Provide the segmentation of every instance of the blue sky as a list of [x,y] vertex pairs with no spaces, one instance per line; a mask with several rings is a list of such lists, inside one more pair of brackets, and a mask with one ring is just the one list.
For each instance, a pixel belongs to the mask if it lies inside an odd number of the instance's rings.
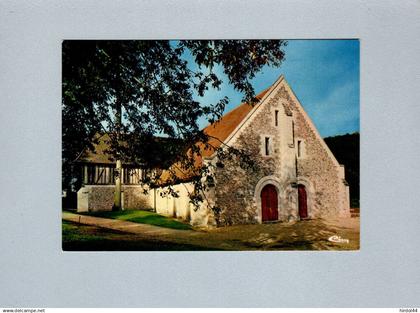
[[[289,40],[288,45],[285,49],[286,59],[279,68],[264,67],[262,71],[253,79],[252,83],[257,94],[276,81],[279,76],[283,74],[308,114],[318,129],[322,137],[359,132],[359,40]],[[205,97],[198,100],[204,103],[210,102],[214,103],[223,96],[228,96],[230,101],[224,112],[230,111],[241,103],[243,95],[235,90],[227,82],[221,68],[215,68],[216,74],[220,75],[224,82],[220,91],[209,90]],[[203,128],[208,123],[204,120],[199,123]]]

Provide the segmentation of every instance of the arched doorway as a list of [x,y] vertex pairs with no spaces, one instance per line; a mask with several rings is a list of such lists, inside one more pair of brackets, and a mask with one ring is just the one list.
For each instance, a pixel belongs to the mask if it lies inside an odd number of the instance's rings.
[[308,218],[307,199],[307,194],[305,186],[303,184],[299,184],[298,187],[298,207],[299,215],[300,219],[304,219]]
[[261,189],[261,200],[262,216],[262,220],[263,222],[268,221],[274,221],[278,220],[278,196],[277,191],[274,185],[268,184]]

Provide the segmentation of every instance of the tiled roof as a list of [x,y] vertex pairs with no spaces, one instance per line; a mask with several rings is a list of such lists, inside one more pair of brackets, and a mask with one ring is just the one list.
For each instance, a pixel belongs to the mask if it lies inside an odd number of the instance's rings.
[[[247,103],[243,103],[237,107],[229,112],[222,116],[220,120],[204,128],[204,133],[210,136],[209,143],[214,149],[211,149],[202,151],[202,156],[205,157],[211,156],[216,148],[220,147],[221,143],[223,143],[242,121],[249,113],[253,108],[253,106]],[[268,88],[256,96],[258,100],[262,99],[269,89]]]

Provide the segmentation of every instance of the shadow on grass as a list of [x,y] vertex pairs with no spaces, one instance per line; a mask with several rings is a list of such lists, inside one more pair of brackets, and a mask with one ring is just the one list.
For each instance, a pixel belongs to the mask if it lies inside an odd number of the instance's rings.
[[123,211],[117,211],[95,212],[83,213],[83,215],[115,219],[157,226],[175,229],[184,230],[190,230],[193,228],[189,224],[173,219],[163,216],[159,214],[148,211],[138,210],[125,210]]
[[164,241],[156,239],[146,239],[140,236],[93,226],[83,225],[71,222],[63,221],[62,232],[62,249],[65,251],[182,251],[215,250],[207,247],[203,247],[190,244],[174,243]]

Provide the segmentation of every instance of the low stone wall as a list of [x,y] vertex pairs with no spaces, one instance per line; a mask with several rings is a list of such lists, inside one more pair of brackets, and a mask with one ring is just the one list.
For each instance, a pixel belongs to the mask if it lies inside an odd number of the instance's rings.
[[145,193],[143,188],[140,186],[124,186],[123,189],[123,208],[126,209],[149,209],[153,208],[153,202],[151,201],[151,197],[150,192],[146,193]]
[[[114,193],[115,187],[110,185],[86,185],[77,192],[77,212],[83,212],[106,211],[111,211],[114,203]],[[142,209],[151,208],[150,195],[144,194],[142,186],[130,186],[124,185],[122,188],[122,205],[123,209]]]
[[[174,197],[165,193],[168,189],[164,188],[160,188],[149,190],[146,194],[141,186],[134,186],[122,185],[122,195],[123,209],[154,209],[157,213],[165,216],[179,218],[190,223],[195,226],[206,226],[213,223],[206,204],[204,204],[196,211],[189,201],[189,195],[194,189],[193,184],[179,184],[172,187],[178,193],[179,197]],[[115,187],[110,185],[86,185],[79,190],[77,194],[78,197],[77,210],[79,212],[111,211],[114,201],[114,193]]]

